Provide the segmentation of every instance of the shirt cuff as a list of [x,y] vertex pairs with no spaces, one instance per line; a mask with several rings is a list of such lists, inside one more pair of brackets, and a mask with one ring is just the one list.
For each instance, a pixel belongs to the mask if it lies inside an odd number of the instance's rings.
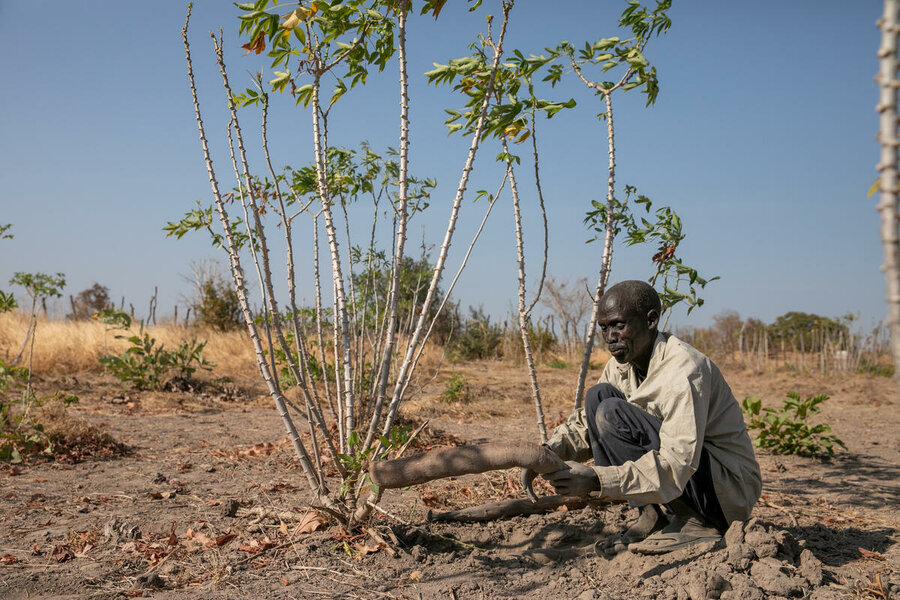
[[611,496],[620,486],[619,476],[616,467],[606,466],[594,466],[593,468],[600,482],[600,493],[604,496]]

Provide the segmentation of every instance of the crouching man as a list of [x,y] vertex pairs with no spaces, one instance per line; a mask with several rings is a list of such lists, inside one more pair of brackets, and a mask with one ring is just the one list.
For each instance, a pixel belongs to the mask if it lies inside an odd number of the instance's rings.
[[[578,408],[567,422],[557,427],[546,445],[566,462],[569,468],[544,475],[561,495],[580,495],[595,493],[609,499],[626,500],[640,506],[640,516],[617,540],[636,553],[661,554],[701,542],[718,540],[731,521],[747,519],[761,492],[761,475],[739,406],[718,368],[704,354],[670,334],[657,331],[661,308],[659,296],[651,286],[641,281],[624,281],[610,288],[602,298],[598,325],[613,358],[606,365],[598,384],[588,390],[583,408]],[[581,463],[593,457],[594,467]],[[535,475],[524,470],[523,481]]]

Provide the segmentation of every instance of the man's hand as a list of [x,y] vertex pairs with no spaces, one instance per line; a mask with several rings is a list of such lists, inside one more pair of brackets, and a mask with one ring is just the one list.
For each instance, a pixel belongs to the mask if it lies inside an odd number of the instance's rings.
[[566,461],[567,468],[552,473],[544,474],[544,478],[552,484],[558,494],[566,496],[586,496],[593,491],[600,491],[601,485],[596,473],[592,468],[576,461]]

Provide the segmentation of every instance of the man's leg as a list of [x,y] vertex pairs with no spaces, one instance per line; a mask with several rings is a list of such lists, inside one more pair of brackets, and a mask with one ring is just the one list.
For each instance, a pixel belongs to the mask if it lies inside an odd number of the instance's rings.
[[[610,384],[598,384],[589,389],[585,401],[586,419],[590,433],[590,440],[595,463],[600,466],[613,466],[636,460],[648,452],[660,449],[659,430],[662,422],[656,417],[627,402],[621,392]],[[692,511],[719,530],[724,531],[727,525],[714,490],[711,474],[708,452],[702,450],[698,469],[687,483],[682,496],[666,505],[674,514]],[[653,516],[641,514],[645,521]]]

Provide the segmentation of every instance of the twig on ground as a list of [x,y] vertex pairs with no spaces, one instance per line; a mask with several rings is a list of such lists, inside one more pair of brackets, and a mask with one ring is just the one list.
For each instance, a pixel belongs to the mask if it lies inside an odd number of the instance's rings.
[[783,506],[776,504],[768,499],[767,497],[763,496],[761,499],[763,504],[768,507],[772,508],[781,512],[789,517],[794,527],[798,527],[799,523],[795,515]]
[[376,528],[372,526],[366,527],[366,531],[371,538],[378,544],[384,547],[393,558],[395,558],[398,556],[398,552],[391,545],[387,543],[384,539],[378,532]]

